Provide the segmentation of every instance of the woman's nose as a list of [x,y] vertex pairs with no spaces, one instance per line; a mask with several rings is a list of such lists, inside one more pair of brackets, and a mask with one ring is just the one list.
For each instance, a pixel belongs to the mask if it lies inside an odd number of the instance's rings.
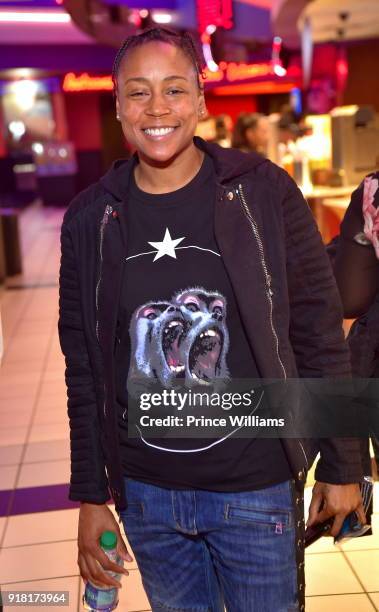
[[146,112],[155,116],[159,116],[167,114],[169,110],[167,103],[163,96],[158,94],[155,94],[151,96]]

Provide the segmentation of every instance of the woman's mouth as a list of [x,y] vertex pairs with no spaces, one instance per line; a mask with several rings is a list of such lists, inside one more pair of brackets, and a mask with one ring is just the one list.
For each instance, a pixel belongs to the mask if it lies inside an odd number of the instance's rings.
[[145,135],[149,138],[155,140],[160,140],[164,139],[168,137],[175,131],[176,127],[160,127],[158,128],[146,128],[142,130]]

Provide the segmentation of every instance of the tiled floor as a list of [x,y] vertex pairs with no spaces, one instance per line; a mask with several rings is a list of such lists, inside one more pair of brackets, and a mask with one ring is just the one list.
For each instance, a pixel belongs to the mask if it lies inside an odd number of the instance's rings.
[[[6,291],[1,293],[1,309],[4,329],[5,351],[0,377],[0,580],[4,590],[69,590],[70,596],[69,612],[81,610],[82,587],[76,562],[76,541],[78,510],[74,504],[68,505],[66,487],[69,475],[69,447],[63,374],[64,362],[60,353],[56,328],[58,291],[57,276],[59,261],[59,229],[62,211],[35,206],[28,209],[20,216],[24,256],[24,274],[13,278]],[[326,537],[315,544],[306,553],[307,612],[372,612],[379,609],[379,489],[377,485],[375,493],[374,535],[353,541],[336,548]],[[120,596],[119,610],[133,612],[150,610],[135,563],[128,578],[124,578]],[[14,611],[26,608],[11,607]],[[57,608],[43,607],[45,611]],[[311,491],[307,488],[307,501]]]

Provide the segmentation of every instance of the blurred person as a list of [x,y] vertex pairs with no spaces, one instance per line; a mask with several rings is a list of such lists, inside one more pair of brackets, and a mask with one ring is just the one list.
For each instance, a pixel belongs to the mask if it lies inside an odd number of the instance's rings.
[[269,140],[269,125],[267,117],[259,113],[241,113],[238,117],[235,125],[232,138],[232,146],[245,152],[255,151],[263,155],[267,154],[266,153]]
[[215,130],[216,132],[214,142],[218,144],[223,147],[231,147],[231,135],[233,127],[233,122],[231,117],[227,114],[223,114],[215,117]]
[[195,135],[209,142],[213,142],[215,140],[216,136],[215,118],[207,113],[205,113],[203,117],[199,118],[199,120],[195,131]]
[[71,439],[71,472],[70,499],[80,501],[78,536],[78,561],[81,577],[101,586],[121,586],[106,570],[128,573],[109,561],[98,545],[103,530],[116,531],[121,558],[131,561],[117,522],[107,505],[111,495],[134,553],[152,610],[204,610],[236,612],[304,610],[304,539],[303,492],[307,471],[320,451],[309,517],[309,525],[334,516],[332,535],[338,534],[346,514],[356,509],[364,523],[359,484],[362,474],[358,442],[352,439],[300,440],[294,438],[220,438],[204,446],[204,441],[190,438],[154,440],[128,435],[129,383],[135,379],[147,385],[165,382],[164,387],[214,385],[221,379],[285,379],[289,377],[346,377],[350,369],[336,287],[330,265],[310,211],[296,185],[285,172],[260,155],[223,148],[194,136],[198,120],[206,114],[202,78],[203,62],[190,35],[157,27],[127,39],[117,53],[113,68],[117,115],[125,136],[136,152],[130,160],[116,162],[102,179],[76,197],[65,214],[61,235],[59,336],[65,359]]
[[[355,376],[366,378],[379,378],[379,215],[379,171],[367,176],[353,194],[341,225],[340,236],[332,242],[335,275],[343,304],[345,317],[349,319],[357,319],[353,324],[348,336],[352,359],[352,369]],[[364,457],[364,471],[378,479],[379,453],[379,431],[373,431],[372,436],[372,443],[374,451],[374,457],[370,466],[370,459],[368,441],[363,441],[362,446]]]

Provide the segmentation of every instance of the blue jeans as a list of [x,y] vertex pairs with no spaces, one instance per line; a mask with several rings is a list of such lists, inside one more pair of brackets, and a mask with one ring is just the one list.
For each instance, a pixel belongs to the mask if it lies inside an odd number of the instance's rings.
[[126,534],[133,550],[153,612],[223,612],[225,607],[228,612],[291,612],[298,611],[294,516],[290,481],[261,490],[237,493],[170,490],[126,478],[125,483],[128,506],[121,514]]

